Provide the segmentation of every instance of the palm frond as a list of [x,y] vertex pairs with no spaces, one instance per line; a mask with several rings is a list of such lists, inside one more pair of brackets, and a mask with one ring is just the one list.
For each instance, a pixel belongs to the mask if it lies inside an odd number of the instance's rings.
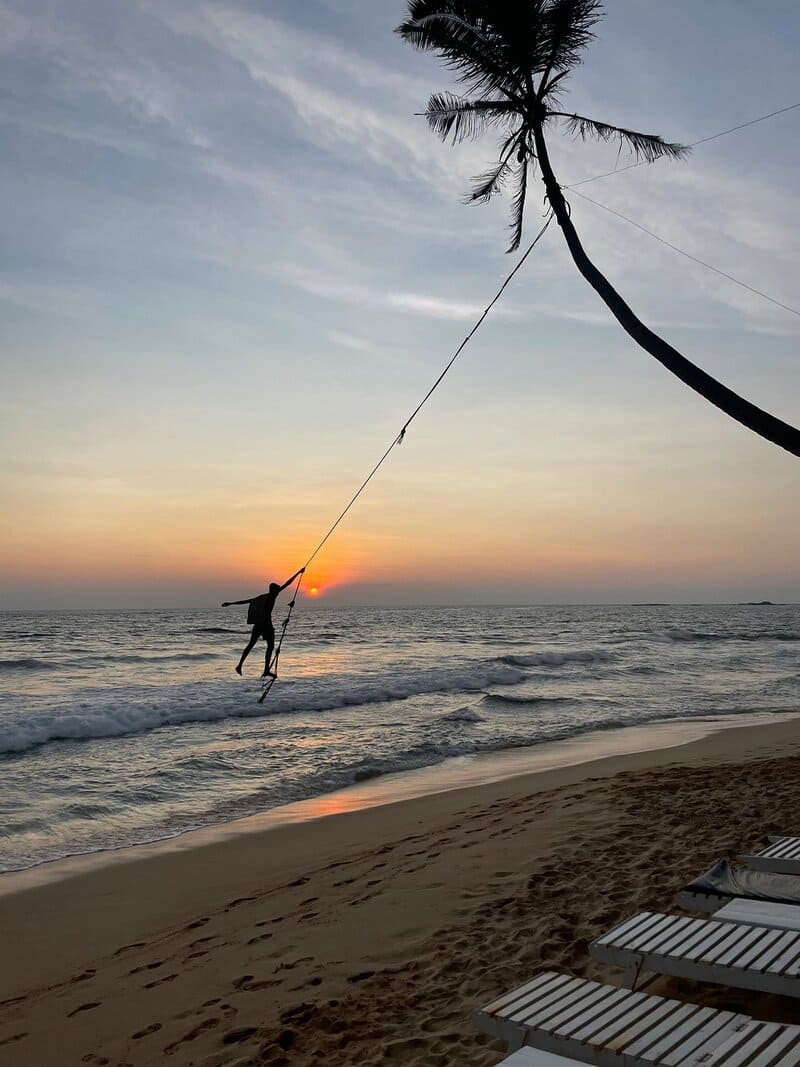
[[467,203],[487,203],[491,197],[500,191],[511,170],[511,163],[506,159],[502,159],[495,167],[473,179],[475,183],[471,192],[465,199]]
[[438,52],[448,67],[455,71],[457,78],[469,86],[470,93],[492,92],[513,95],[519,87],[519,79],[509,67],[503,54],[502,40],[493,29],[490,21],[491,7],[489,0],[409,0],[409,17],[400,24],[395,31],[405,40],[421,50]]
[[425,115],[431,129],[444,141],[451,135],[454,144],[469,138],[477,138],[489,125],[501,125],[512,121],[515,113],[513,107],[505,100],[471,100],[460,97],[450,91],[431,95],[428,102]]
[[589,136],[604,142],[617,140],[621,148],[628,147],[636,156],[650,162],[663,157],[674,159],[683,159],[690,153],[689,147],[676,143],[668,142],[658,135],[646,134],[594,120],[580,115],[551,111],[548,116],[562,119],[568,131],[584,140]]
[[520,163],[517,189],[512,204],[512,241],[506,253],[512,253],[518,250],[521,243],[523,233],[525,204],[527,193],[528,159],[526,158]]
[[542,81],[543,86],[552,72],[568,71],[581,63],[583,50],[595,37],[593,29],[603,16],[603,5],[601,0],[551,0],[542,12],[541,19],[542,44],[547,50],[548,57]]

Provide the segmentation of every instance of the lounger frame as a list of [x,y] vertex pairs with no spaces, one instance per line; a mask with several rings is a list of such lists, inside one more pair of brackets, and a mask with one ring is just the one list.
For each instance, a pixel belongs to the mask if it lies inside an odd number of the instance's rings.
[[800,1026],[760,1023],[741,1015],[546,971],[472,1015],[477,1028],[495,1038],[507,1041],[514,1051],[524,1045],[598,1067],[787,1067],[800,1065]]
[[653,975],[665,975],[792,997],[800,997],[800,930],[764,926],[721,919],[699,919],[659,913],[643,912],[625,921],[590,944],[589,950],[594,959],[625,969],[625,983],[634,989]]
[[740,861],[752,869],[778,874],[800,874],[800,837],[794,837],[774,836],[770,835],[768,839],[770,843],[768,847],[755,854],[745,854],[738,857]]

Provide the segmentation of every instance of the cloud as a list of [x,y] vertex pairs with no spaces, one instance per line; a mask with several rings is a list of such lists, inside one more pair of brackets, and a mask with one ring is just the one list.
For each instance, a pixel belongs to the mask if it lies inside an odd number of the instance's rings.
[[363,339],[347,333],[337,330],[329,330],[327,334],[328,338],[335,344],[350,349],[354,351],[366,353],[372,351],[372,347],[369,343]]
[[[388,293],[385,300],[388,305],[414,314],[419,314],[427,317],[454,320],[475,320],[485,309],[485,305],[452,300],[411,293]],[[492,311],[501,317],[516,317],[520,314],[518,310],[507,307],[498,307]]]
[[[321,298],[348,304],[383,308],[428,318],[461,321],[474,321],[484,311],[486,304],[421,294],[389,291],[373,286],[345,281],[334,275],[318,269],[304,267],[294,262],[285,262],[276,271],[283,279],[302,291]],[[519,308],[506,306],[493,309],[493,316],[506,318],[517,318],[523,313]]]
[[[142,6],[176,33],[202,41],[244,68],[253,81],[272,90],[284,100],[300,123],[297,132],[316,147],[347,159],[367,160],[406,179],[410,177],[452,191],[460,180],[448,164],[450,154],[443,151],[420,119],[414,116],[431,93],[428,83],[373,62],[337,43],[335,39],[236,7],[201,4],[171,8],[147,2]],[[473,145],[462,146],[460,156],[473,159],[475,168],[480,170],[483,153]]]

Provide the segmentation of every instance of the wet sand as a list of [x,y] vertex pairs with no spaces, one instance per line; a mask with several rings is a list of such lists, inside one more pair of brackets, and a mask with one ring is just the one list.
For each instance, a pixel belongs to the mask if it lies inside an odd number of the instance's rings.
[[[614,979],[614,973],[590,962],[585,948],[592,937],[637,909],[669,909],[676,890],[719,857],[755,847],[767,833],[797,831],[800,817],[800,719],[726,730],[685,745],[620,755],[301,822],[185,838],[160,846],[0,879],[0,1066],[99,1064],[129,1065],[360,1064],[496,1064],[503,1050],[475,1034],[468,1020],[470,1010],[544,966]],[[800,1018],[800,1009],[777,998],[671,981],[663,986],[673,995],[744,1009],[767,1018]]]

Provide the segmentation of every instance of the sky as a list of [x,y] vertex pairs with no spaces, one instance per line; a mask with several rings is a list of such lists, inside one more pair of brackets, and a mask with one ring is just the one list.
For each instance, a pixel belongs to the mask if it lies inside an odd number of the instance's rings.
[[[508,271],[508,200],[464,206],[469,180],[495,159],[494,139],[443,146],[419,116],[431,92],[453,86],[436,57],[417,53],[391,32],[406,12],[401,0],[0,0],[0,608],[204,606],[252,594],[300,567],[440,371]],[[697,397],[631,342],[577,273],[555,224],[308,574],[321,603],[520,603],[800,600],[800,463],[752,434]],[[597,37],[569,83],[568,108],[685,143],[800,101],[796,59],[800,38],[795,0],[610,0]],[[690,253],[798,308],[800,108],[697,148],[686,162],[637,167],[581,188]],[[574,195],[572,215],[589,253],[645,321],[694,362],[787,422],[800,423],[800,319],[685,258]],[[616,150],[553,133],[549,142],[560,181],[566,185],[617,166]],[[545,205],[538,187],[528,201],[527,236],[540,226]]]

